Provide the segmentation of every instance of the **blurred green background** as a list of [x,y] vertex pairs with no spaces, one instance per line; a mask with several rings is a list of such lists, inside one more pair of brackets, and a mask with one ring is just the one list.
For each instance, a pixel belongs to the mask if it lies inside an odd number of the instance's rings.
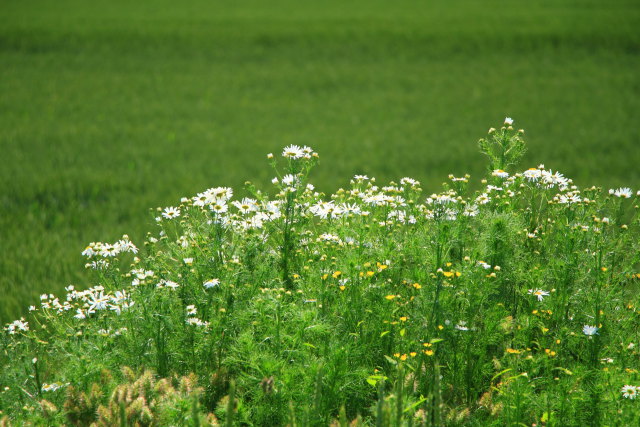
[[640,96],[640,3],[636,0],[594,0],[274,1],[172,1],[0,0],[0,321],[17,318],[43,292],[58,292],[71,282],[81,288],[87,280],[80,252],[89,241],[113,241],[126,232],[140,245],[145,231],[152,229],[149,208],[176,204],[180,198],[219,184],[239,188],[246,179],[267,184],[272,176],[264,156],[289,144],[309,144],[321,154],[321,163],[312,176],[319,189],[332,192],[357,173],[367,173],[383,181],[408,176],[422,180],[426,194],[437,190],[448,174],[470,173],[478,180],[486,165],[475,144],[489,127],[500,125],[506,115],[526,130],[529,149],[523,168],[541,163],[572,178],[580,185],[627,186],[640,190]]

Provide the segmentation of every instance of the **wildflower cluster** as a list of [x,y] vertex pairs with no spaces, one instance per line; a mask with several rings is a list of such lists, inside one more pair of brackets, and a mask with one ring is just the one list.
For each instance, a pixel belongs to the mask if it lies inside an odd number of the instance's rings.
[[156,209],[156,231],[148,234],[140,250],[125,236],[117,243],[92,243],[82,252],[97,278],[81,290],[69,285],[65,298],[45,293],[23,318],[5,325],[0,356],[0,407],[10,419],[72,424],[98,422],[122,424],[121,407],[131,423],[168,419],[166,401],[183,407],[170,409],[175,425],[222,419],[229,425],[327,425],[335,418],[377,425],[579,425],[613,419],[620,425],[631,425],[640,415],[636,402],[639,354],[638,350],[640,263],[638,196],[629,189],[580,188],[560,173],[544,167],[516,170],[524,149],[523,135],[508,117],[500,129],[491,129],[479,148],[490,157],[488,174],[472,191],[471,176],[450,177],[443,190],[424,194],[419,181],[406,177],[380,186],[373,177],[357,175],[332,195],[323,195],[308,180],[319,157],[309,146],[286,146],[279,157],[267,155],[275,171],[272,196],[249,185],[241,196],[228,187],[215,187],[181,199],[178,205]]

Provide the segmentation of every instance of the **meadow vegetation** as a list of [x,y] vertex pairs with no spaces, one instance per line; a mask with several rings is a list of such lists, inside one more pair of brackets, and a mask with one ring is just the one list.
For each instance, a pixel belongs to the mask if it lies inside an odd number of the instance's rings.
[[68,286],[63,296],[45,292],[23,317],[5,325],[0,342],[0,406],[4,423],[35,425],[255,425],[498,426],[509,425],[588,426],[631,426],[639,419],[640,273],[640,193],[627,188],[580,187],[564,175],[540,164],[524,170],[519,164],[525,152],[524,133],[507,117],[502,125],[490,129],[477,146],[488,157],[488,169],[474,191],[468,175],[450,176],[440,193],[424,194],[419,180],[407,177],[383,184],[362,173],[331,195],[319,192],[308,179],[320,156],[308,146],[287,145],[281,153],[269,154],[271,185],[246,185],[247,198],[228,186],[209,188],[155,212],[155,227],[138,247],[127,235],[113,242],[91,242],[81,254],[93,278],[88,290]]
[[268,184],[270,176],[254,159],[290,144],[309,144],[332,163],[315,169],[313,178],[319,189],[330,194],[354,173],[373,175],[386,182],[407,175],[419,180],[431,194],[448,174],[479,176],[483,170],[474,141],[496,117],[514,114],[527,129],[530,146],[525,162],[561,170],[582,186],[640,187],[638,113],[640,109],[640,4],[635,0],[515,0],[349,1],[240,0],[236,1],[155,1],[4,0],[0,6],[0,288],[0,322],[13,320],[44,291],[58,293],[71,284],[82,290],[88,279],[77,256],[87,241],[114,241],[127,232],[135,242],[142,240],[151,220],[147,208],[173,203],[179,196],[216,184],[240,190],[245,180]]

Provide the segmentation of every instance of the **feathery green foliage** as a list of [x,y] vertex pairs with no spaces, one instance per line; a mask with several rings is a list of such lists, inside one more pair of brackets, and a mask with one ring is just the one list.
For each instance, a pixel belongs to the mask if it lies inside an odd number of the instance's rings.
[[[214,187],[157,212],[157,231],[148,234],[141,251],[125,236],[116,243],[93,242],[83,253],[96,280],[88,290],[67,289],[66,299],[45,293],[26,316],[7,325],[0,341],[0,406],[8,421],[108,425],[327,425],[331,424],[455,426],[537,424],[560,426],[630,425],[640,416],[638,359],[640,340],[640,271],[638,196],[629,189],[577,188],[569,178],[540,166],[520,172],[492,169],[477,192],[468,188],[469,177],[452,177],[442,193],[423,196],[419,182],[408,177],[381,187],[368,176],[356,175],[348,187],[328,196],[316,191],[307,176],[319,157],[310,147],[286,146],[281,159],[268,155],[275,172],[273,196],[248,184],[252,197],[234,198],[232,188]],[[522,131],[513,130],[510,119],[492,134],[521,145]],[[516,159],[488,149],[491,165],[506,167]]]

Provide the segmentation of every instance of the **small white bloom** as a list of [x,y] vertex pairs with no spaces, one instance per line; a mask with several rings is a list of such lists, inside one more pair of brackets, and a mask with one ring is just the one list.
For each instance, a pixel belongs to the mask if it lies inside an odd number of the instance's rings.
[[632,190],[629,188],[621,188],[617,189],[611,189],[609,190],[609,194],[611,194],[615,196],[615,197],[624,198],[631,198],[633,194]]
[[240,201],[234,201],[232,204],[239,210],[241,214],[245,214],[259,210],[259,206],[256,200],[251,198],[244,198]]
[[304,157],[305,157],[305,153],[302,148],[296,145],[291,145],[289,146],[284,148],[283,151],[282,156],[287,158],[294,159],[298,159]]
[[508,125],[512,125],[514,121],[512,118],[508,117],[506,117],[504,121],[504,124]]
[[228,205],[225,203],[227,202],[219,201],[210,205],[209,207],[211,211],[217,214],[222,214],[227,212],[228,210]]
[[44,392],[55,391],[63,387],[64,385],[60,383],[56,382],[51,384],[43,383],[42,386],[42,391]]
[[203,322],[203,321],[197,318],[193,317],[189,317],[186,321],[187,324],[194,326],[207,326],[208,324],[207,322]]
[[588,336],[592,336],[598,333],[599,328],[595,326],[585,325],[584,325],[582,330],[584,334]]
[[19,319],[7,325],[8,326],[4,329],[11,335],[15,335],[16,331],[25,331],[25,332],[29,330],[28,322],[26,322],[24,318]]
[[92,246],[87,246],[82,253],[82,255],[89,258],[97,254]]
[[414,179],[407,177],[405,177],[400,180],[401,185],[419,186],[420,184],[420,182]]
[[466,322],[464,321],[459,321],[457,325],[456,324],[455,329],[462,331],[467,331],[470,329],[466,326]]
[[638,394],[638,387],[630,385],[624,385],[621,390],[621,392],[624,398],[630,399],[632,400],[636,398]]
[[174,289],[180,286],[175,282],[167,280],[166,282],[165,280],[164,286]]
[[489,203],[491,200],[487,193],[482,193],[481,195],[477,197],[475,201],[476,201],[477,204],[482,205]]
[[192,258],[184,258],[183,261],[186,265],[190,265],[189,266],[193,264],[194,259]]
[[166,208],[165,208],[162,214],[163,217],[167,219],[171,219],[176,218],[180,216],[180,211],[178,208],[174,207],[168,207]]
[[287,185],[288,186],[294,186],[297,182],[297,177],[291,174],[286,174],[282,179],[283,184]]
[[203,285],[206,289],[210,289],[219,285],[220,284],[220,280],[216,278],[212,279],[211,279],[203,283]]
[[549,296],[549,292],[538,289],[529,289],[528,292],[530,294],[537,296],[538,300],[539,301],[543,301],[543,299],[545,296]]
[[490,269],[491,267],[492,266],[487,263],[483,261],[478,261],[478,265],[485,269]]

